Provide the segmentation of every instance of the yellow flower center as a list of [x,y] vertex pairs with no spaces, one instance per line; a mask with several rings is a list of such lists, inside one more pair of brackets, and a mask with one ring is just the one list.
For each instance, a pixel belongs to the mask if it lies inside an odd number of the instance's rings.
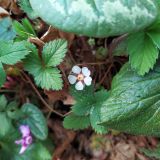
[[77,79],[79,81],[85,80],[84,79],[84,75],[82,74],[78,74]]

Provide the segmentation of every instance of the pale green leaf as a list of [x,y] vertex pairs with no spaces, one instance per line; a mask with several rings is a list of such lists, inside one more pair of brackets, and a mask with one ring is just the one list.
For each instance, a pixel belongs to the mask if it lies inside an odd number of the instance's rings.
[[13,28],[11,19],[8,17],[0,20],[0,40],[12,40],[16,37],[16,33]]
[[157,3],[152,0],[144,0],[146,1],[141,0],[137,2],[136,0],[132,1],[116,0],[76,0],[61,0],[57,1],[53,0],[29,0],[32,7],[35,12],[46,22],[51,25],[64,31],[71,32],[82,35],[86,35],[92,37],[105,37],[109,36],[118,35],[143,29],[151,24],[155,19],[157,17],[158,11]]

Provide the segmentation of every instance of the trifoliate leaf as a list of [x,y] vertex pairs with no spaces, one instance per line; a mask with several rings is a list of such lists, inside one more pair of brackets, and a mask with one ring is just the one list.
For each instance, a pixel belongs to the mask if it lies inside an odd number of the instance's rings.
[[7,40],[5,41],[9,40],[13,40],[16,36],[16,33],[13,28],[11,19],[8,17],[7,18],[1,19],[0,22],[0,40]]
[[22,123],[29,125],[29,126],[31,129],[31,131],[36,138],[43,140],[47,138],[48,134],[48,130],[46,120],[42,113],[35,105],[28,103],[23,105],[21,111],[22,109],[22,111],[26,116],[22,121]]
[[[36,82],[37,86],[41,87],[41,88],[49,90],[49,89],[58,90],[62,89],[63,84],[62,77],[58,68],[45,64],[45,56],[42,57],[42,59],[39,57],[37,49],[32,45],[28,45],[27,47],[31,53],[29,54],[25,60],[25,70],[27,71],[34,76],[35,84]],[[59,61],[60,59],[54,56],[50,57],[52,59]],[[43,53],[44,55],[46,53],[46,49],[44,54],[44,51]]]
[[45,44],[44,48],[43,49],[43,55],[42,55],[46,66],[48,67],[55,66],[59,65],[63,60],[64,57],[67,51],[67,42],[66,40],[58,39],[59,40],[55,40]]
[[80,129],[84,129],[88,127],[89,127],[90,123],[89,117],[87,116],[77,116],[73,114],[70,115],[64,118],[63,124],[66,129],[72,129],[76,130]]
[[29,18],[34,19],[38,17],[39,16],[35,13],[37,12],[34,12],[30,4],[29,0],[19,0],[19,4],[22,10],[27,14]]
[[26,55],[29,54],[29,53],[25,46],[25,42],[21,41],[23,42],[19,42],[5,41],[0,41],[0,62],[6,64],[12,65],[17,63],[18,62],[22,59],[25,58]]
[[133,69],[135,69],[139,75],[144,75],[144,74],[149,72],[150,69],[153,69],[154,64],[155,64],[158,57],[159,52],[156,45],[153,42],[148,35],[143,32],[139,33],[135,33],[130,35],[128,39],[128,48],[127,48],[129,56],[129,60]]

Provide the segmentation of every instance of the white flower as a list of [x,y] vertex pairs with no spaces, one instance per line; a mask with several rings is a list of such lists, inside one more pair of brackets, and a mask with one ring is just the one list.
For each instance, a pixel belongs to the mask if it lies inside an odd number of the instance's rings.
[[90,78],[91,72],[87,67],[83,67],[81,68],[78,66],[74,66],[72,69],[71,73],[68,77],[68,79],[70,83],[71,84],[75,84],[76,91],[77,90],[83,90],[85,86],[85,85],[90,86],[92,81],[92,80],[91,76]]

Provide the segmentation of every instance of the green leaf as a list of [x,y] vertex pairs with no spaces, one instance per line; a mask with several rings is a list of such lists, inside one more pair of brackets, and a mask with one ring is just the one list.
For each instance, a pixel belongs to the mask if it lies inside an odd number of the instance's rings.
[[62,89],[63,84],[62,81],[61,75],[59,70],[56,68],[42,68],[38,71],[40,72],[36,74],[35,79],[36,84],[42,88],[46,89],[47,90],[52,89],[54,90],[58,90]]
[[88,128],[90,124],[90,120],[88,116],[77,116],[73,114],[70,115],[64,118],[63,124],[66,129],[73,129],[75,130]]
[[158,29],[156,30],[152,30],[146,33],[148,34],[148,35],[152,40],[156,46],[160,49],[160,30]]
[[44,48],[43,49],[43,57],[45,64],[47,67],[56,66],[60,64],[62,62],[65,55],[67,51],[67,42],[66,40],[58,39],[59,40],[55,40],[45,44]]
[[5,41],[0,41],[0,62],[6,64],[12,65],[17,63],[18,62],[22,59],[25,58],[26,55],[29,54],[29,53],[25,46],[25,42],[21,41],[23,42],[19,42]]
[[51,160],[52,158],[49,152],[45,146],[44,147],[41,143],[37,143],[34,145],[34,149],[32,149],[32,156],[34,160]]
[[90,110],[94,102],[95,98],[93,94],[94,90],[93,86],[88,86],[90,87],[85,87],[85,89],[81,91],[76,90],[75,88],[71,88],[71,94],[74,98],[76,101],[76,102],[72,108],[73,113],[79,116],[85,116],[90,114]]
[[1,75],[0,82],[0,87],[5,83],[6,79],[6,74],[3,67],[2,63],[0,61],[0,77]]
[[13,128],[12,123],[11,125],[11,121],[7,116],[5,112],[0,112],[0,139],[8,135],[9,133]]
[[61,1],[49,0],[30,0],[30,3],[34,11],[46,22],[57,28],[61,29],[68,32],[71,32],[82,35],[86,35],[92,37],[104,37],[109,36],[118,35],[143,29],[151,24],[157,16],[158,12],[157,2],[149,0],[141,1],[134,1],[130,2],[122,0],[113,0],[115,1],[107,0],[75,0],[66,1],[60,0]]
[[132,70],[129,64],[126,64],[116,76],[114,77],[111,89],[109,98],[101,105],[101,120],[102,124],[109,128],[133,134],[145,135],[160,136],[160,113],[159,109],[160,105],[160,68],[160,64],[156,65],[153,71],[144,76],[140,76]]
[[33,10],[30,4],[29,0],[19,0],[19,4],[22,10],[27,14],[30,19],[34,19],[38,17],[38,16]]
[[[157,48],[152,41],[148,35],[143,32],[139,33],[137,33],[131,34],[128,38],[128,46],[127,48],[129,56],[129,60],[133,69],[135,69],[139,75],[144,75],[144,74],[149,72],[150,69],[153,69],[154,64],[155,64],[158,57],[159,52]],[[138,42],[137,40],[138,38]]]
[[104,134],[108,132],[106,128],[105,127],[98,124],[98,122],[99,124],[101,119],[100,118],[100,106],[95,106],[91,108],[90,115],[90,120],[92,128],[98,133],[100,134]]
[[7,103],[7,100],[5,96],[4,95],[0,95],[0,112],[4,111],[6,107]]
[[13,24],[15,30],[18,36],[17,39],[23,41],[21,40],[26,40],[30,37],[36,37],[36,34],[31,24],[28,19],[24,18],[26,19],[22,19],[22,23],[17,22],[19,21],[14,21]]
[[[35,83],[40,87],[44,89],[51,90],[49,89],[58,90],[62,89],[63,84],[62,77],[58,68],[54,67],[53,63],[55,63],[59,64],[62,59],[62,56],[60,52],[56,51],[57,52],[50,52],[54,50],[48,50],[50,49],[46,46],[43,52],[43,56],[41,60],[40,57],[39,59],[38,52],[34,46],[28,46],[29,51],[31,51],[30,56],[29,54],[25,60],[25,70],[27,71],[34,76]],[[49,53],[47,56],[48,51],[49,51],[51,55],[50,59],[48,59]],[[61,50],[62,52],[64,51],[62,50]],[[57,54],[59,53],[60,55]],[[46,62],[47,64],[44,63]],[[56,42],[58,42],[57,40]],[[59,42],[61,42],[60,40]],[[45,53],[46,55],[44,55]],[[55,53],[55,57],[54,55]],[[57,49],[58,51],[58,48]]]
[[[72,96],[75,98],[76,102],[72,108],[73,115],[70,115],[72,116],[65,119],[68,119],[63,122],[67,121],[66,124],[66,125],[70,126],[70,123],[72,127],[71,129],[78,129],[77,126],[78,125],[82,126],[82,125],[80,121],[78,122],[78,117],[79,118],[85,117],[89,117],[89,121],[93,129],[98,133],[102,134],[107,132],[107,129],[103,126],[98,125],[98,124],[100,121],[100,107],[103,103],[108,97],[108,92],[105,90],[101,90],[97,92],[94,92],[94,89],[92,85],[88,87],[81,91],[78,91],[72,88],[71,91]],[[78,123],[77,125],[73,122],[75,121],[71,122],[73,117],[73,118],[77,119],[76,123]],[[88,122],[87,124],[89,125]]]
[[0,20],[0,40],[7,40],[5,41],[9,40],[13,40],[16,36],[16,34],[13,28],[11,19],[8,17]]
[[150,158],[153,158],[160,159],[160,145],[159,145],[154,149],[147,149],[143,148],[139,150],[144,153],[144,154]]
[[28,103],[29,104],[24,104],[22,108],[22,111],[25,115],[26,113],[27,119],[26,117],[23,121],[22,119],[22,123],[29,125],[31,129],[31,131],[36,138],[43,140],[47,138],[48,134],[48,130],[45,118],[42,113],[37,107],[32,104]]

